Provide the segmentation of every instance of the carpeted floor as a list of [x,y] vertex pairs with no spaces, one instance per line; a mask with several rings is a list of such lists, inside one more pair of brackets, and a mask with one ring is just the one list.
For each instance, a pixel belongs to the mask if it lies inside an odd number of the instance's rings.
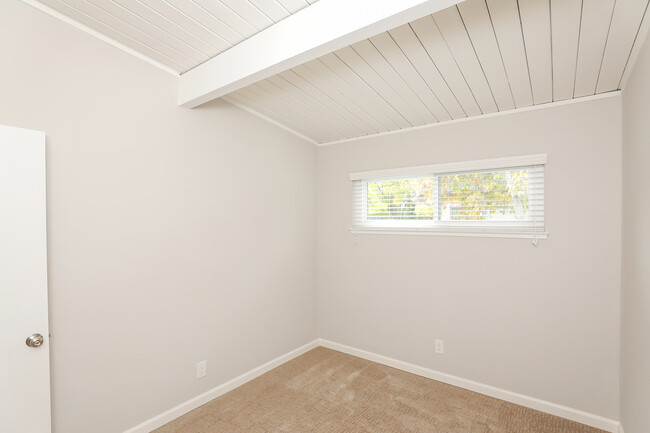
[[319,347],[210,402],[158,429],[153,433],[262,433],[281,432],[320,433],[359,432],[404,433],[408,432],[437,433],[605,433],[600,430],[398,370],[325,348]]

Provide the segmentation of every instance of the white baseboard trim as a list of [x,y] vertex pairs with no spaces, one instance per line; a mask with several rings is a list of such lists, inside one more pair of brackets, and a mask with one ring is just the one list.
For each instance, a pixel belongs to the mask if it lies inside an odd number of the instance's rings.
[[622,427],[619,422],[593,414],[502,389],[465,379],[377,354],[337,343],[324,339],[319,339],[320,346],[322,346],[404,371],[493,397],[526,407],[557,416],[613,433],[623,433]]
[[148,433],[218,397],[242,385],[283,364],[319,346],[321,341],[317,339],[281,356],[212,389],[200,395],[178,405],[124,432],[125,433]]
[[218,397],[297,357],[319,346],[338,351],[424,377],[503,400],[526,407],[574,421],[613,433],[624,433],[620,422],[582,411],[513,392],[458,377],[377,354],[330,341],[325,339],[317,339],[266,363],[156,416],[124,432],[125,433],[148,433]]

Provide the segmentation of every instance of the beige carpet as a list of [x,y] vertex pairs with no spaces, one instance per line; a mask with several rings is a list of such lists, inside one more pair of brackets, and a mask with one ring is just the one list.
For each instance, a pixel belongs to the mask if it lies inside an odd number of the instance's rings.
[[506,402],[398,370],[325,348],[319,347],[210,402],[158,429],[153,433],[237,433],[303,432],[326,433],[351,432],[492,433],[603,433],[603,431]]

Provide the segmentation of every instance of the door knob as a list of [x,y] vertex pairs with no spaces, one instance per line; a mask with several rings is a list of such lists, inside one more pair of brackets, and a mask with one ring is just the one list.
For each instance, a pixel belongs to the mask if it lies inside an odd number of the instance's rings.
[[41,346],[42,345],[44,340],[42,335],[35,333],[28,337],[26,341],[26,345],[29,347],[33,348],[37,348]]

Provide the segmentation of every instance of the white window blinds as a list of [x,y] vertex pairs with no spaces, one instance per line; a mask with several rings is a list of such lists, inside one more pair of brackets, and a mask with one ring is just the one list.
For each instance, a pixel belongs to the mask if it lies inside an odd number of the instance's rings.
[[546,155],[528,156],[417,167],[351,174],[350,178],[353,183],[353,232],[396,232],[433,234],[480,235],[514,237],[545,238],[544,219],[544,170]]

